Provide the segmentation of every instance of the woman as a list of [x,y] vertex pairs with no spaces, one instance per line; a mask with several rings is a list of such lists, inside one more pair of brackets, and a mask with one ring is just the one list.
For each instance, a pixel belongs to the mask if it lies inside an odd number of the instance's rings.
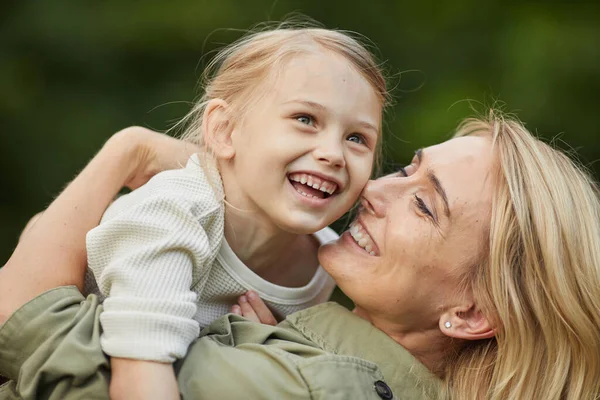
[[[433,398],[439,395],[462,399],[591,399],[600,396],[600,205],[594,183],[566,157],[531,136],[519,123],[490,112],[488,119],[469,119],[459,126],[455,139],[417,152],[411,164],[397,173],[369,182],[363,193],[361,210],[350,231],[320,250],[320,262],[357,306],[352,314],[330,303],[295,313],[277,327],[255,324],[232,314],[215,321],[190,348],[186,359],[177,366],[179,389],[184,397],[207,398]],[[122,184],[134,187],[142,183],[165,160],[183,159],[188,155],[170,140],[167,157],[154,152],[166,146],[149,143],[140,147],[138,134],[156,141],[169,139],[145,133],[126,133],[115,136],[29,230],[0,274],[1,320],[13,314],[0,330],[0,373],[14,380],[0,392],[5,398],[80,398],[107,397],[109,366],[99,347],[98,304],[93,296],[85,300],[75,288],[52,288],[75,284],[81,289],[85,264],[84,233],[96,224],[106,206]],[[112,159],[110,171],[99,168]]]

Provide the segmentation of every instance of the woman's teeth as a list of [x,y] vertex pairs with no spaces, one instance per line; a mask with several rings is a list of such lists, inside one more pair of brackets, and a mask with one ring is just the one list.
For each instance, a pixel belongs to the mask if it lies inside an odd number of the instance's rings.
[[377,255],[374,250],[375,248],[374,243],[372,239],[369,235],[364,229],[361,224],[356,221],[351,223],[349,230],[350,234],[357,244],[361,247],[368,253],[373,256]]

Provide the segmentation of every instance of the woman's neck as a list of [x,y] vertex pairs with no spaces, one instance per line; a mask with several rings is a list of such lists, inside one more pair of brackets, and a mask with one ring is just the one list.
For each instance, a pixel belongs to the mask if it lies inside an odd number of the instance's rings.
[[437,322],[433,322],[427,326],[421,327],[418,329],[410,328],[400,323],[395,323],[369,315],[367,311],[357,306],[353,311],[354,314],[368,321],[406,349],[420,362],[436,375],[442,378],[444,373],[446,357],[450,351],[454,351],[458,345],[440,331]]

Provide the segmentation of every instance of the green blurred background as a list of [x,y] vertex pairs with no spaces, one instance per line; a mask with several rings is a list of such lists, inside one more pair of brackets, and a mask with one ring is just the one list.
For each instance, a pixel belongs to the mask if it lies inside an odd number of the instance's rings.
[[4,0],[0,8],[0,188],[0,262],[7,260],[28,217],[43,209],[112,133],[132,124],[163,130],[185,114],[197,93],[197,80],[205,63],[201,56],[240,36],[242,30],[264,20],[279,20],[291,12],[303,12],[330,27],[357,31],[369,37],[378,47],[382,58],[400,77],[395,93],[396,105],[388,117],[386,137],[390,162],[409,162],[413,149],[446,139],[461,118],[471,113],[471,102],[491,104],[495,98],[504,101],[508,111],[516,111],[530,129],[560,145],[575,148],[596,174],[600,173],[600,166],[593,163],[600,157],[597,123],[600,87],[600,7],[591,3],[455,0],[450,2],[366,1],[232,1],[168,1],[26,1]]

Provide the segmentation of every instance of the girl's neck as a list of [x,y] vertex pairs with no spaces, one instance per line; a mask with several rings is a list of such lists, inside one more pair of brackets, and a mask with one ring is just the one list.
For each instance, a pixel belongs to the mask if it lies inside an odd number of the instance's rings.
[[318,267],[317,252],[319,245],[312,235],[298,235],[283,230],[275,224],[269,216],[259,210],[243,191],[237,181],[237,176],[232,168],[231,162],[222,161],[219,166],[226,201],[225,208],[225,237],[229,245],[240,261],[258,275],[269,282],[283,286],[298,287],[306,285],[313,277]]
[[225,237],[232,250],[242,262],[258,275],[271,282],[279,285],[296,287],[306,285],[312,277],[318,266],[316,255],[319,243],[310,235],[297,235],[282,230],[269,221],[265,221],[255,213],[235,210],[226,205],[225,220]]

